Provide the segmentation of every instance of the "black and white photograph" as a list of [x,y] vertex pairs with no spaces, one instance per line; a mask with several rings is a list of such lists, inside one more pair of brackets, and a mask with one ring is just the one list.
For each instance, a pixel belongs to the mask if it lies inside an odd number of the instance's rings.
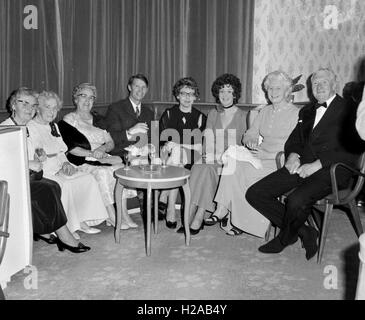
[[215,319],[232,319],[234,314],[242,311],[244,301],[365,300],[365,18],[365,0],[0,0],[0,301],[118,301],[130,319],[201,317]]

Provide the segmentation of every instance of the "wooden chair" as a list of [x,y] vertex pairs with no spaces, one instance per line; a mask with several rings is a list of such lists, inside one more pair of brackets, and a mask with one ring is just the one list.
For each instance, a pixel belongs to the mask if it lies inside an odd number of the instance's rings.
[[[7,193],[8,187],[8,183],[5,181],[0,181],[0,264],[1,264],[5,251],[6,243],[7,239],[9,236],[8,230],[9,214],[9,204],[10,198],[8,192]],[[0,300],[5,299],[1,286],[0,287]]]
[[[329,225],[329,220],[334,206],[345,207],[349,207],[354,224],[355,231],[358,237],[363,233],[363,230],[358,209],[356,205],[356,198],[363,186],[365,174],[365,151],[360,157],[357,168],[353,168],[342,163],[337,163],[332,165],[330,170],[332,189],[332,193],[326,197],[316,202],[315,207],[321,206],[325,208],[322,224],[320,218],[315,214],[308,216],[308,223],[312,226],[321,229],[320,241],[320,245],[317,259],[317,263],[321,263],[322,258]],[[339,190],[337,185],[336,172],[337,168],[343,168],[353,173],[354,179],[351,184],[347,189]],[[279,169],[283,166],[284,152],[280,151],[276,157],[276,162]],[[283,202],[287,194],[280,197]]]

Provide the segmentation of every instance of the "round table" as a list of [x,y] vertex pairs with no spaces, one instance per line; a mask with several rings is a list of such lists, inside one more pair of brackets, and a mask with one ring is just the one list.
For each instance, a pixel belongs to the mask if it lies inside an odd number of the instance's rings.
[[158,167],[158,171],[150,173],[151,172],[143,170],[141,166],[131,166],[129,169],[123,168],[116,170],[114,174],[116,175],[117,181],[115,196],[117,208],[117,215],[115,233],[115,238],[117,243],[120,243],[120,234],[122,207],[122,196],[123,188],[147,189],[147,227],[146,252],[148,256],[151,254],[151,196],[152,190],[155,190],[154,213],[154,226],[155,233],[157,233],[158,227],[158,190],[165,189],[172,189],[182,187],[184,194],[184,198],[185,202],[184,207],[184,216],[185,242],[188,247],[190,243],[189,217],[190,199],[190,190],[188,180],[190,175],[190,171],[184,168],[174,166]]

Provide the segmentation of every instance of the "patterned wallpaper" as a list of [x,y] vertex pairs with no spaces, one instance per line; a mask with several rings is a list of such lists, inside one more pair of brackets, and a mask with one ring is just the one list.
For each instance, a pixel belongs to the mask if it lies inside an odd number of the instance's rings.
[[[356,80],[364,80],[365,50],[365,13],[365,0],[255,0],[255,22],[253,85],[253,103],[261,103],[266,101],[261,86],[262,80],[267,73],[279,69],[286,71],[292,78],[303,74],[299,83],[305,84],[311,73],[320,67],[331,67],[338,76],[338,93],[342,94],[342,88],[346,82]],[[308,101],[306,89],[295,94],[295,101]]]

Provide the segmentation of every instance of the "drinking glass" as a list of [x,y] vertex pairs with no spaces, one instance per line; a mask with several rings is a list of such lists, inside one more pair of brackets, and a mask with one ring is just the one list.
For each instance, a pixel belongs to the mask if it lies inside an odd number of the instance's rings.
[[167,160],[169,156],[169,153],[166,147],[165,146],[160,149],[160,156],[162,163],[162,167],[165,168],[167,167]]
[[123,153],[123,160],[125,165],[124,170],[128,170],[130,169],[129,167],[129,163],[130,157],[129,152],[125,152],[127,153]]

